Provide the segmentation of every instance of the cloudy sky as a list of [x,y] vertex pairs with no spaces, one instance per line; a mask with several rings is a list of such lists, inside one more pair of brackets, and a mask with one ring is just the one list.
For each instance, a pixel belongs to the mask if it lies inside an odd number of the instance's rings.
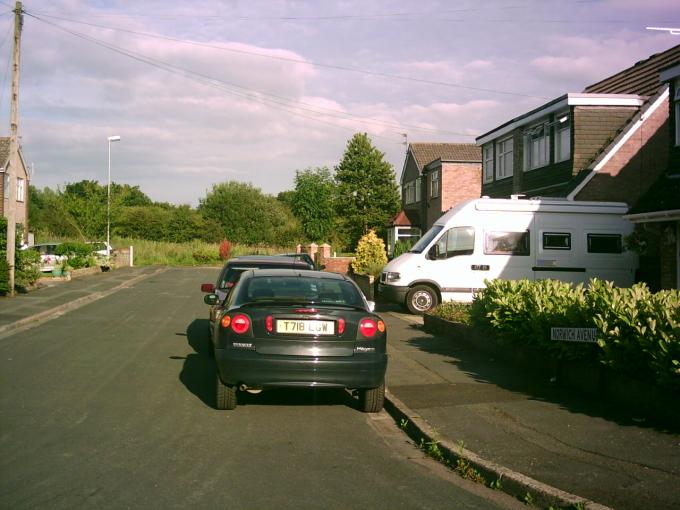
[[[112,180],[138,186],[154,200],[195,205],[215,183],[231,180],[248,181],[269,194],[292,188],[296,169],[337,164],[352,133],[366,131],[400,176],[404,155],[404,133],[409,141],[474,142],[475,137],[520,114],[567,92],[574,92],[680,42],[680,37],[644,27],[680,27],[680,11],[676,0],[217,0],[191,1],[26,0],[21,54],[20,133],[24,155],[34,169],[33,185],[53,187],[85,179],[107,181],[108,136],[119,135],[122,141],[112,144]],[[9,131],[10,61],[14,2],[0,0],[0,124],[4,137]]]

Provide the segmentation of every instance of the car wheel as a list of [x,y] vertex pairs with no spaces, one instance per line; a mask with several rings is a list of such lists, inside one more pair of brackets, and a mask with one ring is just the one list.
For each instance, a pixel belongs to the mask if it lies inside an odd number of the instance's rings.
[[361,389],[359,392],[359,398],[362,411],[368,413],[376,413],[381,411],[384,404],[385,386],[384,381],[379,386],[375,388]]
[[431,287],[424,285],[416,285],[407,293],[406,302],[407,307],[412,314],[421,315],[431,310],[437,306],[439,300],[436,292]]
[[226,385],[222,382],[218,374],[216,374],[216,408],[222,410],[232,410],[236,408],[237,404],[236,386]]

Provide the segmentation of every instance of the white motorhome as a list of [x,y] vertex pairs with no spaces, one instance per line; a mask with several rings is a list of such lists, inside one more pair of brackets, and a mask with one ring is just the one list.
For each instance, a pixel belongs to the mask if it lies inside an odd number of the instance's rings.
[[562,199],[513,199],[480,198],[462,202],[443,215],[409,251],[389,262],[381,274],[379,292],[387,300],[406,305],[412,313],[422,314],[444,300],[468,302],[472,300],[474,292],[485,287],[484,280],[499,278],[510,280],[556,279],[575,283],[586,282],[593,277],[614,282],[618,286],[631,286],[634,282],[638,256],[625,250],[623,238],[632,232],[634,226],[622,217],[628,210],[627,204],[608,202],[579,202]]

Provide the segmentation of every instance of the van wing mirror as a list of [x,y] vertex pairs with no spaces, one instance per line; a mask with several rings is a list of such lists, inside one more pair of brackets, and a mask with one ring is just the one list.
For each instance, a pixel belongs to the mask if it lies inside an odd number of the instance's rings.
[[213,306],[217,304],[219,300],[218,296],[215,294],[207,294],[204,298],[204,302],[209,305]]

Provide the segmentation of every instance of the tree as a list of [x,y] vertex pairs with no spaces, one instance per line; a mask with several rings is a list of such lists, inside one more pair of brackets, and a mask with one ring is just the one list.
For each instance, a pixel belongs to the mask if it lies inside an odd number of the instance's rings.
[[334,228],[335,220],[334,198],[335,190],[335,184],[330,170],[325,167],[320,168],[308,169],[296,172],[295,183],[295,189],[290,200],[292,210],[296,217],[300,221],[303,232],[306,238],[311,241],[328,241]]
[[336,202],[336,212],[338,216],[338,229],[347,235],[350,246],[355,246],[360,237],[372,229],[383,236],[388,222],[398,211],[400,206],[399,188],[391,165],[383,159],[385,155],[374,147],[366,133],[357,133],[349,141],[342,159],[336,168],[335,180],[337,184]]
[[261,190],[248,183],[231,181],[214,185],[212,189],[199,203],[198,211],[205,219],[213,220],[221,225],[223,229],[222,235],[234,242],[246,244],[291,244],[299,234],[299,226],[292,213],[285,205],[272,196],[263,194]]

